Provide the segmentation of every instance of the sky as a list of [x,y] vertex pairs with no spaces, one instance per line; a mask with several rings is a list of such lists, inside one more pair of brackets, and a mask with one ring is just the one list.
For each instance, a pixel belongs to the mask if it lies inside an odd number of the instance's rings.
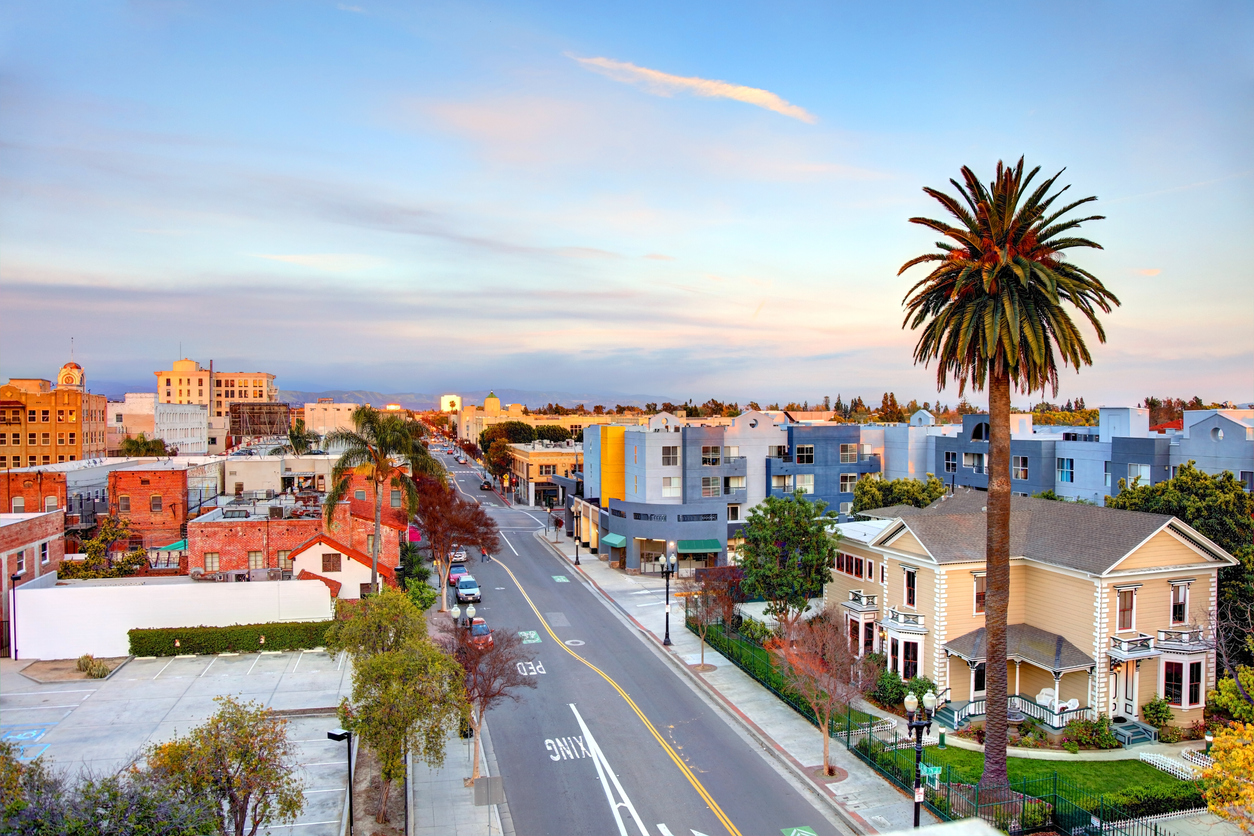
[[1074,256],[1123,302],[1105,318],[1106,344],[1087,331],[1094,366],[1063,372],[1059,400],[1081,395],[1089,405],[1136,403],[1149,394],[1247,401],[1254,395],[1254,5],[1245,2],[747,3],[224,2],[207,0],[70,3],[4,0],[0,17],[0,377],[52,376],[73,350],[90,379],[150,382],[180,354],[219,368],[272,371],[283,388],[442,392],[510,387],[763,402],[859,396],[936,399],[935,370],[912,364],[916,334],[903,329],[902,299],[924,270],[897,271],[937,239],[908,218],[944,212],[922,187],[946,188],[966,164],[988,181],[999,158],[1041,166],[1107,217],[1081,230],[1105,248]]

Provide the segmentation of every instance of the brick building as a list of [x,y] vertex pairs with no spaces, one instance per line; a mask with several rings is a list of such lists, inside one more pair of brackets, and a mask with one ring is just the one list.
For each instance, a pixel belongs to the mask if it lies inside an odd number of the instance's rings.
[[3,593],[0,605],[0,618],[5,624],[0,641],[11,653],[11,589],[14,583],[11,579],[14,575],[20,576],[15,585],[19,586],[57,569],[65,556],[64,521],[64,510],[56,510],[48,512],[8,514],[0,512],[0,566],[3,570],[0,589]]
[[64,509],[67,503],[67,476],[65,472],[47,472],[37,469],[7,470],[0,472],[0,512],[19,514]]
[[105,417],[106,397],[86,393],[84,371],[77,363],[69,362],[60,369],[55,386],[51,381],[40,378],[11,378],[6,385],[0,386],[0,469],[37,466],[105,456],[107,437]]
[[[301,544],[319,535],[328,534],[345,547],[369,555],[373,544],[373,503],[356,500],[345,501],[338,507],[330,532],[325,528],[320,505],[304,506],[294,503],[291,497],[278,497],[270,501],[242,501],[225,504],[189,522],[187,526],[188,571],[263,572],[270,569],[292,572],[291,555]],[[399,546],[408,530],[402,512],[385,508],[379,563],[381,567],[395,568],[399,563]]]

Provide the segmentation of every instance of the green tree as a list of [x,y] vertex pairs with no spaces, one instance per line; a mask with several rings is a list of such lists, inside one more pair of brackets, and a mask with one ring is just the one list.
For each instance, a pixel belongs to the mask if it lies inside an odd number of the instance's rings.
[[425,581],[411,578],[406,581],[405,586],[406,593],[410,601],[415,607],[424,612],[434,605],[439,597],[438,591]]
[[768,601],[766,611],[782,625],[788,625],[809,608],[809,599],[820,596],[834,564],[838,533],[828,531],[828,527],[835,519],[835,513],[826,511],[827,504],[820,500],[808,500],[799,492],[791,497],[769,496],[751,510],[743,531],[744,541],[739,565],[743,573],[742,588],[748,597],[760,597]]
[[133,575],[148,564],[146,551],[140,547],[124,554],[110,552],[113,545],[119,541],[130,538],[130,520],[107,515],[98,522],[96,536],[83,541],[81,546],[85,557],[81,560],[62,562],[57,571],[59,578],[70,579],[113,578]]
[[421,610],[415,607],[406,593],[386,586],[377,593],[355,602],[340,602],[345,611],[327,628],[326,645],[329,652],[347,651],[356,659],[397,650],[413,640],[427,635],[427,625]]
[[372,483],[374,508],[374,534],[371,550],[371,589],[378,589],[378,559],[382,536],[383,487],[388,486],[400,490],[404,510],[407,518],[416,511],[418,500],[417,484],[414,477],[420,474],[443,482],[445,476],[443,468],[416,439],[413,422],[396,415],[381,413],[366,404],[353,411],[354,430],[334,430],[325,437],[328,444],[345,448],[332,470],[331,485],[324,502],[324,515],[328,529],[332,529],[335,508],[345,497],[350,489],[353,475],[365,477]]
[[363,656],[353,654],[353,699],[342,701],[338,713],[342,724],[373,750],[380,762],[382,785],[376,823],[388,822],[387,807],[392,782],[405,775],[405,754],[407,750],[426,763],[437,768],[443,765],[446,740],[465,710],[462,667],[423,636],[411,635],[402,643],[388,650]]
[[259,830],[278,824],[294,821],[304,807],[303,782],[297,776],[299,767],[294,746],[287,736],[287,721],[258,703],[237,701],[228,695],[214,698],[219,708],[207,721],[184,736],[152,747],[147,754],[147,765],[154,773],[181,786],[190,797],[211,799],[215,804],[221,836],[256,836]]
[[1233,675],[1219,679],[1216,689],[1209,692],[1207,696],[1207,705],[1210,709],[1223,711],[1235,720],[1247,723],[1254,724],[1254,705],[1248,697],[1254,693],[1254,667],[1246,666],[1238,666]]
[[145,434],[141,432],[134,438],[129,437],[123,440],[119,447],[120,454],[125,457],[162,457],[173,454],[167,448],[164,440],[157,438],[147,438]]
[[862,478],[856,483],[852,511],[856,514],[866,510],[890,507],[896,505],[908,505],[919,508],[925,507],[944,496],[947,490],[945,485],[940,479],[929,473],[925,481],[904,477],[893,480],[885,480],[874,478]]
[[541,440],[559,443],[572,439],[572,436],[569,430],[559,425],[539,425],[534,428],[536,440]]
[[318,433],[307,429],[303,419],[297,418],[289,430],[287,443],[273,448],[269,451],[269,455],[282,455],[286,454],[303,455],[314,449],[321,439]]
[[484,429],[480,434],[478,446],[483,451],[489,450],[493,442],[500,439],[504,439],[510,443],[529,443],[537,440],[536,428],[530,424],[519,421],[508,421],[492,425]]
[[988,390],[990,435],[986,551],[987,706],[983,786],[1006,785],[1007,706],[1006,624],[1009,598],[1010,478],[1010,386],[1024,393],[1058,387],[1058,362],[1078,368],[1092,363],[1090,352],[1067,307],[1074,307],[1092,326],[1100,342],[1106,339],[1097,311],[1108,312],[1119,302],[1093,274],[1066,259],[1067,249],[1101,247],[1096,242],[1073,235],[1078,226],[1102,216],[1066,217],[1076,208],[1096,199],[1091,196],[1054,208],[1067,187],[1052,191],[1060,173],[1031,188],[1039,167],[1025,174],[1022,158],[1014,168],[998,163],[994,180],[985,186],[969,167],[962,167],[963,184],[951,179],[958,197],[927,187],[923,191],[938,201],[957,223],[918,217],[909,219],[946,237],[934,250],[904,263],[898,275],[918,264],[934,264],[930,273],[911,288],[906,297],[906,325],[922,331],[914,351],[915,363],[937,362],[938,389],[943,390],[951,376],[957,379],[960,396],[968,386]]
[[492,442],[484,457],[484,466],[491,474],[499,478],[510,472],[512,464],[512,459],[509,446],[511,442],[505,439],[497,439]]

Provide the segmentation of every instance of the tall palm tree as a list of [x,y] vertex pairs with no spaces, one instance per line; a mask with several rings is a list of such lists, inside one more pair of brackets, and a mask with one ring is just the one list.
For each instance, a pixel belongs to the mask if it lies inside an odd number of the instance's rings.
[[371,550],[372,567],[370,588],[378,590],[378,561],[382,529],[382,497],[385,484],[401,492],[402,504],[407,520],[418,508],[418,491],[414,476],[420,474],[444,481],[444,469],[417,440],[422,431],[415,432],[411,422],[398,415],[382,413],[367,405],[361,405],[352,414],[354,430],[334,430],[326,435],[327,443],[344,449],[333,468],[330,487],[324,502],[324,517],[327,527],[331,529],[335,508],[349,492],[353,474],[365,477],[372,483],[374,507],[374,534]]
[[1050,386],[1057,392],[1059,359],[1063,365],[1091,365],[1091,354],[1064,303],[1081,312],[1103,343],[1106,337],[1096,311],[1108,312],[1119,302],[1092,273],[1066,260],[1064,251],[1075,248],[1102,248],[1095,242],[1072,234],[1083,222],[1103,219],[1099,216],[1063,218],[1073,210],[1097,198],[1089,197],[1053,208],[1068,186],[1052,191],[1060,172],[1029,190],[1039,166],[1024,176],[1023,158],[1013,168],[998,162],[994,180],[985,186],[968,167],[962,167],[963,185],[951,179],[958,197],[927,187],[923,191],[940,202],[957,223],[918,217],[909,219],[946,237],[936,243],[938,249],[907,261],[897,275],[920,263],[935,263],[932,271],[906,294],[906,325],[922,331],[914,351],[915,363],[937,362],[938,389],[943,389],[951,375],[958,380],[960,395],[968,384],[989,394],[989,467],[986,544],[986,686],[985,764],[981,785],[1006,785],[1007,697],[1006,629],[1009,592],[1010,481],[1010,388],[1026,393]]

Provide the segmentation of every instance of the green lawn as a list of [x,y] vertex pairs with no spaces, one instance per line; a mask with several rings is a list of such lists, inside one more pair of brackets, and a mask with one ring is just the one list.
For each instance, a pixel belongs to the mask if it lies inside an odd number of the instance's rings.
[[[1181,784],[1180,780],[1138,760],[1093,761],[1071,760],[1041,760],[1011,757],[1007,762],[1011,781],[1051,777],[1056,770],[1059,775],[1086,792],[1099,795],[1133,787],[1169,787]],[[926,761],[931,764],[952,766],[954,779],[973,783],[979,779],[983,766],[984,753],[951,747],[941,750],[933,746],[925,750]],[[914,750],[904,750],[912,759]]]

